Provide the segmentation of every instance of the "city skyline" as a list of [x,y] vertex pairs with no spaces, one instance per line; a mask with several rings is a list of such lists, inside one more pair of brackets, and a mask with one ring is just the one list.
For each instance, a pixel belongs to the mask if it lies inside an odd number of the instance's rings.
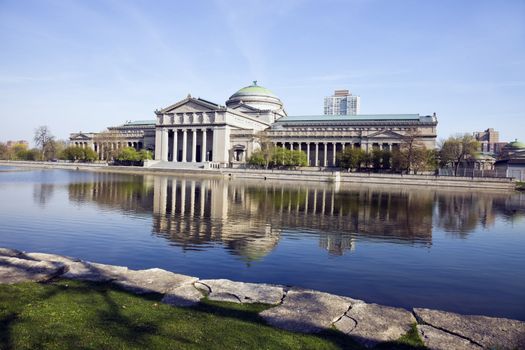
[[[518,122],[523,115],[521,101],[525,93],[525,48],[519,44],[525,40],[525,4],[518,1],[499,3],[484,1],[432,1],[428,2],[334,1],[321,4],[305,1],[236,3],[217,1],[173,4],[159,1],[153,8],[144,2],[26,2],[4,1],[0,6],[0,39],[5,50],[0,57],[0,117],[4,124],[0,132],[0,140],[25,139],[31,142],[34,128],[46,124],[58,138],[65,139],[72,131],[100,131],[109,125],[118,125],[127,120],[155,119],[154,110],[184,97],[189,93],[221,103],[240,87],[256,80],[276,93],[283,101],[289,115],[323,114],[323,98],[337,89],[347,89],[364,98],[361,113],[416,113],[439,116],[438,139],[457,133],[470,133],[492,127],[499,131],[502,142],[523,138],[525,126]],[[351,45],[340,41],[353,33]],[[345,21],[351,11],[352,21]]]

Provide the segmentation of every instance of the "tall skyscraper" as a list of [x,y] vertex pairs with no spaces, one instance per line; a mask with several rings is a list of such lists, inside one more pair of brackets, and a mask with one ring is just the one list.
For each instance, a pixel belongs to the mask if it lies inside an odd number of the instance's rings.
[[356,96],[351,94],[348,90],[335,90],[334,95],[324,98],[324,115],[353,115],[360,114],[360,96]]

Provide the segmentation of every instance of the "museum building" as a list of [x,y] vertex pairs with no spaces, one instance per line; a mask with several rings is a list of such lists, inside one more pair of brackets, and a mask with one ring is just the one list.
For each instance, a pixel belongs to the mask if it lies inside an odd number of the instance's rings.
[[155,112],[156,120],[130,122],[110,128],[104,133],[75,133],[70,135],[70,144],[93,148],[103,160],[108,150],[117,150],[122,147],[153,150],[155,161],[148,164],[156,167],[199,166],[212,164],[216,167],[243,165],[253,152],[260,147],[261,140],[272,143],[276,146],[305,151],[310,166],[330,167],[336,165],[336,154],[349,147],[370,151],[374,149],[393,149],[400,146],[409,134],[430,149],[435,149],[437,120],[436,115],[426,116],[415,114],[335,115],[288,116],[280,99],[271,91],[259,85],[254,81],[252,85],[243,88],[235,93],[222,105],[188,95],[185,99]]

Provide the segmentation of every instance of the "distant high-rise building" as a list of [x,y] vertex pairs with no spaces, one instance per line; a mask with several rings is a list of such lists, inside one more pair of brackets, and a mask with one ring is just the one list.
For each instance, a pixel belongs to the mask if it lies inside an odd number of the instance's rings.
[[480,152],[493,153],[499,153],[501,146],[507,143],[499,143],[499,132],[494,130],[493,128],[488,128],[487,130],[479,132],[473,132],[473,136],[480,144]]
[[324,98],[324,115],[353,115],[360,114],[360,96],[356,96],[351,94],[348,90],[335,90],[334,95]]

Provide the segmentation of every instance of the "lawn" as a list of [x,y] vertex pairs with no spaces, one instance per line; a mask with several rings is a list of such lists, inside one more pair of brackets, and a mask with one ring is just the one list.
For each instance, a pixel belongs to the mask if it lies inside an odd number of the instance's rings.
[[[273,328],[268,325],[256,314],[269,306],[226,303],[206,301],[194,308],[177,308],[160,303],[161,295],[137,296],[118,289],[109,284],[101,284],[64,280],[58,280],[47,284],[25,283],[13,285],[0,285],[0,349],[282,349],[361,349],[350,338],[334,330],[315,335],[298,334]],[[421,343],[414,330],[395,343],[385,344],[380,348],[414,349],[420,348]]]

